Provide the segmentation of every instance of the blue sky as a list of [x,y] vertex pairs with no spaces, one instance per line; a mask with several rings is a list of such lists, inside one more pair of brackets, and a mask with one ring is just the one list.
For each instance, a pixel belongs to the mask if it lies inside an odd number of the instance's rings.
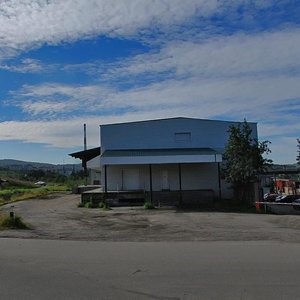
[[275,163],[296,163],[296,138],[300,137],[300,5],[298,0],[185,0],[127,0],[8,0],[0,2],[0,159],[6,158],[57,163],[77,163],[67,153],[83,149],[83,124],[87,123],[88,147],[99,146],[99,124],[179,116],[227,120],[246,120],[258,122],[259,139],[271,141],[272,157]]

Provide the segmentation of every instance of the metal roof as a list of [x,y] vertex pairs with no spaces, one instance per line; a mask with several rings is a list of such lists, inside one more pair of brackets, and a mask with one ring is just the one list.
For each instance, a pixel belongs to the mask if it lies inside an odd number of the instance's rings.
[[97,148],[94,148],[77,152],[69,154],[71,156],[75,158],[78,158],[83,160],[88,161],[100,155],[101,149],[100,147],[95,147]]
[[[101,127],[104,126],[121,125],[128,124],[140,123],[155,122],[160,121],[179,120],[188,120],[201,121],[216,122],[220,122],[225,123],[223,122],[232,123],[237,123],[235,124],[243,123],[243,121],[233,121],[225,120],[207,119],[203,119],[187,117],[171,117],[169,118],[152,119],[144,120],[130,121],[124,122],[110,123],[106,124],[102,124],[100,125]],[[253,124],[257,124],[257,122],[248,122],[246,123]]]
[[147,156],[165,156],[188,155],[210,155],[221,154],[219,153],[213,149],[209,148],[177,148],[175,149],[137,149],[115,150],[106,150],[103,154],[102,152],[101,157],[126,157]]

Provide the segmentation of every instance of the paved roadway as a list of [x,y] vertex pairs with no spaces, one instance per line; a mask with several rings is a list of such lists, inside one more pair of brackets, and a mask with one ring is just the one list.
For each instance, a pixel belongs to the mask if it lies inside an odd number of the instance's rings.
[[1,238],[0,243],[0,299],[40,299],[160,299],[166,300],[177,299],[288,299],[300,299],[300,244],[272,242],[130,242],[99,242],[17,239],[9,239]]

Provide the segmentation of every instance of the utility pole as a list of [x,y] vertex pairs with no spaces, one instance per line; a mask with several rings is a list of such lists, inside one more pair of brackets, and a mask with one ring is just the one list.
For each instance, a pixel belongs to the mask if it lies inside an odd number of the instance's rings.
[[84,154],[82,164],[83,164],[85,179],[85,185],[87,185],[88,178],[87,165],[87,147],[86,130],[86,124],[84,124]]

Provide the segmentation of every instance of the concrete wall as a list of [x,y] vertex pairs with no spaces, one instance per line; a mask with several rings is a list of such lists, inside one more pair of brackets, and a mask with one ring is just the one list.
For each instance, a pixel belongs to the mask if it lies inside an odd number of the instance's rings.
[[92,159],[87,162],[87,166],[89,174],[89,183],[93,185],[94,184],[101,184],[101,170],[100,159],[100,155]]
[[90,184],[94,185],[94,184],[96,185],[101,184],[101,170],[99,169],[89,169],[89,178]]
[[100,155],[92,159],[87,162],[87,168],[100,169]]

